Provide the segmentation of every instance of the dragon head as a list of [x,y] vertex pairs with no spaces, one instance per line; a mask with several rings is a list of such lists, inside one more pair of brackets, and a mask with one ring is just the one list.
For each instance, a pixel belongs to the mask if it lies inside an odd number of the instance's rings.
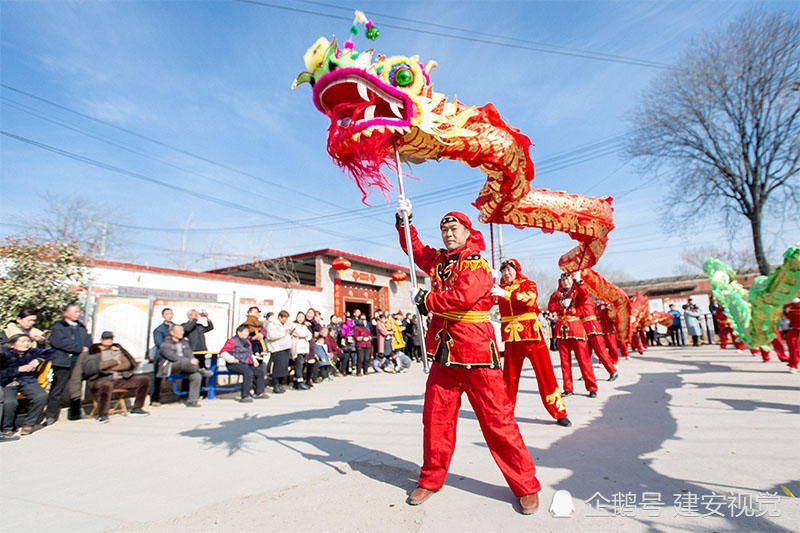
[[391,159],[393,147],[398,138],[417,130],[442,139],[459,135],[474,135],[462,127],[473,110],[455,101],[446,102],[446,97],[433,91],[429,73],[437,65],[435,61],[421,63],[418,56],[377,56],[373,62],[374,50],[359,52],[350,47],[340,49],[335,39],[331,42],[322,36],[305,54],[304,59],[308,71],[300,73],[294,82],[292,88],[307,82],[312,86],[315,107],[330,118],[327,147],[329,153],[338,165],[349,170],[364,193],[367,186],[376,185],[385,191],[388,187],[380,172],[380,167]]

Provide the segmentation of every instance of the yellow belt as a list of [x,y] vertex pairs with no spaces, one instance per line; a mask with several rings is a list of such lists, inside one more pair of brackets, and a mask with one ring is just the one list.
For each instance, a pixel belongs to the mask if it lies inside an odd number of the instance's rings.
[[461,312],[434,312],[434,314],[441,317],[449,320],[472,323],[476,323],[489,322],[490,320],[488,311],[465,311]]
[[530,313],[526,313],[519,315],[513,315],[509,316],[501,317],[501,322],[506,322],[522,320],[534,320],[538,318],[537,314],[533,312],[528,312]]
[[597,319],[595,315],[590,315],[585,317],[584,317],[580,320],[583,322],[585,322],[593,320],[597,320]]

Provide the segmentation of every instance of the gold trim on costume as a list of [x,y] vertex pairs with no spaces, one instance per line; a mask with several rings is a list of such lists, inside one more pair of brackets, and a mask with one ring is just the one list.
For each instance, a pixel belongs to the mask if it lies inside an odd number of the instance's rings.
[[473,323],[490,322],[489,311],[463,311],[461,312],[434,312],[434,314],[443,318],[456,321]]

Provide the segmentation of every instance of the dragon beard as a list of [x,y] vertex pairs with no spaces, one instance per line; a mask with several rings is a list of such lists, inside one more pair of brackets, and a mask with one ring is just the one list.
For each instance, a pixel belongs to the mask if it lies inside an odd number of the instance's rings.
[[[387,198],[392,185],[382,171],[384,165],[396,172],[396,164],[393,158],[394,132],[388,131],[373,131],[370,136],[362,135],[353,140],[353,129],[351,125],[356,123],[359,117],[363,117],[364,110],[375,102],[366,101],[355,104],[347,102],[337,105],[326,113],[331,121],[328,131],[327,150],[334,162],[351,176],[362,193],[362,203],[367,204],[368,189],[377,188]],[[350,119],[346,126],[339,122],[344,118]]]

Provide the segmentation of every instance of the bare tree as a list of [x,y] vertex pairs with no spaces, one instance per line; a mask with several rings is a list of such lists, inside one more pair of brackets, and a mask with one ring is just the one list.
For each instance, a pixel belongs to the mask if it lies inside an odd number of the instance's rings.
[[634,114],[633,129],[628,148],[628,155],[639,160],[651,171],[665,163],[672,172],[673,182],[671,213],[677,218],[737,213],[749,219],[754,253],[760,272],[767,275],[769,267],[762,242],[762,217],[767,210],[780,211],[790,204],[789,212],[797,213],[800,206],[798,180],[800,173],[800,20],[781,13],[750,12],[719,33],[706,35],[691,44],[675,67],[657,79]]
[[684,275],[698,275],[703,273],[703,266],[706,260],[710,257],[715,257],[723,261],[737,271],[756,267],[757,265],[752,249],[735,250],[730,248],[726,249],[714,246],[704,246],[684,250],[681,254],[682,263],[676,266],[674,270],[675,274]]
[[127,231],[119,223],[124,217],[120,210],[100,201],[82,196],[72,196],[67,198],[45,195],[45,208],[34,215],[23,215],[21,218],[28,233],[50,242],[59,243],[75,243],[80,253],[88,257],[103,258],[121,249],[127,237]]

